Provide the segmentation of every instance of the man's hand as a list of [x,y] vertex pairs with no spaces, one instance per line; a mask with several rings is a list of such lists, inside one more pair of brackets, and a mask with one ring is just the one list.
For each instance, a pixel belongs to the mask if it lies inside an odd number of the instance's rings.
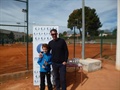
[[39,56],[40,59],[41,57],[42,59],[43,55],[40,51]]
[[64,62],[61,64],[65,65],[68,63]]

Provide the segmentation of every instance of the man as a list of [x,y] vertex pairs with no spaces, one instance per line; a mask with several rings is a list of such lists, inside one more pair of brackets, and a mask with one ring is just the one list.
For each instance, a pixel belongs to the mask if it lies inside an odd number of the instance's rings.
[[60,90],[60,85],[62,88],[62,90],[66,90],[66,65],[68,58],[68,50],[65,40],[57,37],[57,30],[56,29],[52,29],[50,32],[51,36],[52,36],[53,40],[50,41],[48,45],[49,45],[50,49],[52,52],[52,65],[55,78],[56,90]]

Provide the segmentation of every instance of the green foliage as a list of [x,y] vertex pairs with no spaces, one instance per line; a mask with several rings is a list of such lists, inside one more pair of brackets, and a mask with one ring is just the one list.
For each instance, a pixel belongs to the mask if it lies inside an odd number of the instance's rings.
[[117,28],[115,28],[112,33],[113,36],[116,36],[117,34]]
[[67,32],[65,31],[64,30],[63,35],[67,35]]
[[[90,7],[85,6],[85,31],[86,35],[88,32],[90,36],[97,36],[99,34],[98,29],[102,26],[98,16],[96,13],[96,10],[95,9],[91,9]],[[74,26],[75,26],[79,29],[80,33],[81,36],[82,21],[82,8],[79,9],[77,9],[72,12],[69,16],[68,23],[68,29],[69,27],[72,31]]]
[[14,41],[15,37],[13,32],[11,31],[8,37],[10,38],[8,39],[12,39],[10,40]]
[[[106,36],[101,37],[103,38],[104,39],[116,39],[116,36],[110,35]],[[100,36],[96,36],[95,39],[101,39],[101,38]]]
[[65,32],[61,33],[60,32],[59,37],[62,38],[66,40],[67,38],[65,35],[67,34],[63,33]]
[[2,33],[0,31],[0,39],[2,39]]
[[27,35],[24,36],[24,34],[22,37],[17,39],[16,41],[23,42],[28,42],[26,41],[31,42],[33,41],[33,38],[29,36],[28,35],[28,39],[27,40]]

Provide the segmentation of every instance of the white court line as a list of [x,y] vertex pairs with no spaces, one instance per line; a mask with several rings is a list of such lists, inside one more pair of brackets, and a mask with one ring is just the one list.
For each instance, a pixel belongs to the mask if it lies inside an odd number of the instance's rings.
[[24,56],[26,57],[24,53],[17,47],[18,51]]

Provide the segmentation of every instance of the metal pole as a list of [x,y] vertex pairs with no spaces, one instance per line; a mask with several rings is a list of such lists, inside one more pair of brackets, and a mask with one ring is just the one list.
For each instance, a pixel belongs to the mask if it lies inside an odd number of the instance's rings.
[[[24,1],[20,0],[14,0],[17,1],[21,2],[26,3],[26,18],[27,30],[27,34],[26,43],[27,41],[26,45],[27,43],[26,48],[26,55],[27,53],[26,60],[26,69],[28,70],[29,69],[28,58],[28,29],[29,31],[28,26],[28,21],[29,23],[28,18],[29,15],[28,14],[29,9],[28,11],[29,7],[28,9],[29,5],[28,7],[29,3],[28,5],[29,1],[29,0]],[[24,25],[24,27],[25,27],[25,26]]]
[[[18,26],[20,23],[21,22],[17,22]],[[19,31],[19,26],[18,28],[18,33]]]
[[[25,27],[24,28],[24,45],[25,43]],[[24,20],[24,24],[25,26],[25,21]]]
[[[18,42],[20,42],[20,35],[18,38]],[[18,26],[20,23],[21,22],[17,22]],[[18,28],[18,34],[19,32],[19,26]]]
[[[23,42],[25,43],[25,26],[24,29],[24,38]],[[23,12],[24,14],[24,27],[25,25],[25,12]]]
[[75,57],[75,25],[74,27],[74,59]]
[[102,51],[103,39],[102,35],[103,31],[101,31],[101,40],[100,47],[101,45],[100,50],[100,58],[102,58]]
[[117,26],[117,44],[116,49],[117,47],[116,52],[116,69],[120,71],[120,0],[116,0],[118,1],[117,4],[118,10],[117,11],[118,13],[117,18],[118,16],[118,20],[117,23],[118,21]]
[[85,59],[85,12],[84,7],[85,9],[84,4],[85,4],[84,0],[82,0],[82,59]]
[[[77,24],[76,29],[78,26],[78,19],[74,19],[77,21]],[[78,34],[77,36],[77,43],[78,41]]]
[[28,26],[20,25],[21,24],[17,25],[19,24],[15,25],[12,25],[8,24],[10,25],[6,24],[0,24],[0,26],[6,26],[17,27],[26,27]]
[[[24,14],[24,26],[25,26],[25,22],[26,22],[25,18],[26,16],[26,12],[27,10],[26,9],[22,9],[22,11]],[[25,44],[25,27],[24,28],[24,40],[23,40]]]
[[28,70],[29,69],[28,58],[28,29],[29,31],[28,26],[28,21],[29,23],[28,18],[28,12],[29,10],[28,9],[29,5],[28,7],[29,0],[26,0],[26,11],[27,9],[26,15],[27,27],[27,39],[26,37],[27,41],[26,39],[27,43],[26,55],[27,53],[26,62],[26,69]]

